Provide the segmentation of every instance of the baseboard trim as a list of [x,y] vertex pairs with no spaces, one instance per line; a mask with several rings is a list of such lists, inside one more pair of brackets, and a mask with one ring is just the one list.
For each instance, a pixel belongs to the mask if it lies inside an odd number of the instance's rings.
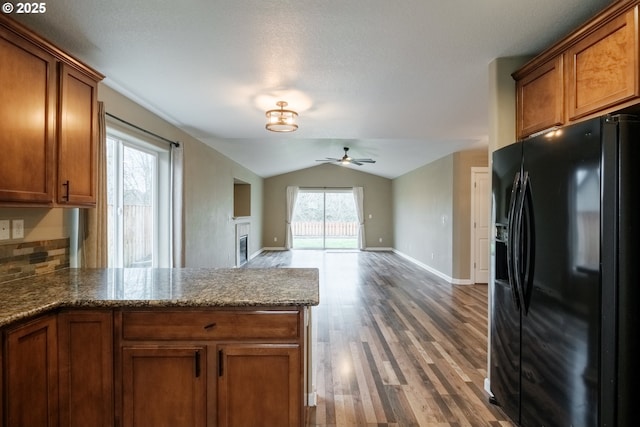
[[471,285],[474,283],[469,279],[457,279],[453,278],[426,264],[414,258],[395,249],[393,249],[393,252],[424,269],[446,281],[452,284],[457,285]]
[[[368,247],[363,250],[368,251],[385,251],[387,252],[394,251],[394,249],[390,247]],[[255,254],[257,255],[262,252],[267,251],[284,251],[288,250],[287,248],[283,247],[265,247]],[[360,249],[353,249],[353,251],[357,251]],[[338,249],[333,249],[336,250],[340,250]]]
[[249,260],[250,260],[261,254],[263,251],[264,253],[264,248],[260,249],[254,253],[249,256]]
[[312,407],[318,406],[317,405],[317,392],[307,393],[307,406]]
[[[453,278],[426,264],[400,251],[391,247],[366,247],[365,251],[393,252],[422,268],[448,282],[455,285],[470,285],[475,284],[469,279],[459,279]],[[256,256],[265,251],[287,251],[288,249],[284,247],[264,247],[249,258],[252,259]]]
[[490,380],[489,378],[485,378],[484,381],[484,387],[485,391],[489,394],[490,398],[493,398],[494,396],[491,391],[490,384]]

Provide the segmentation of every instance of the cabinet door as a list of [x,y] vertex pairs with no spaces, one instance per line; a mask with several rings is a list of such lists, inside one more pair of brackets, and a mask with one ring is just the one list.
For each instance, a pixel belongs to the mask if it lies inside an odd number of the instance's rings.
[[54,202],[55,152],[55,119],[57,92],[57,75],[56,62],[54,57],[32,45],[5,28],[0,26],[0,98],[0,146],[2,150],[0,157],[0,204],[20,203],[31,202],[41,204],[50,204]]
[[86,206],[94,206],[96,202],[97,132],[97,82],[70,66],[60,63],[60,97],[58,156],[58,175],[57,202],[63,204]]
[[302,419],[302,371],[300,349],[299,345],[252,344],[230,344],[219,346],[218,416],[218,427],[261,426],[300,427]]
[[113,324],[111,312],[91,311],[63,312],[58,317],[59,350],[60,427],[82,427],[87,426],[104,427],[113,426],[114,403],[113,390]]
[[614,19],[570,48],[567,53],[568,83],[568,96],[569,100],[568,111],[569,119],[573,120],[592,113],[601,112],[607,108],[638,97],[638,48],[637,23],[638,6]]
[[193,346],[183,347],[152,347],[132,346],[122,348],[122,427],[195,427],[206,426],[206,398],[207,394],[206,381],[207,376],[206,361],[206,347]]
[[7,400],[6,411],[7,426],[17,427],[44,426],[49,427],[58,426],[58,401],[56,316],[47,316],[29,323],[21,327],[8,331],[6,341],[6,364],[5,395]]
[[517,132],[519,139],[539,131],[564,124],[563,57],[558,57],[545,63],[518,81],[516,85],[517,93]]
[[4,426],[4,395],[5,397],[4,388],[4,380],[3,382],[4,374],[4,364],[3,360],[4,348],[4,342],[0,339],[0,426]]

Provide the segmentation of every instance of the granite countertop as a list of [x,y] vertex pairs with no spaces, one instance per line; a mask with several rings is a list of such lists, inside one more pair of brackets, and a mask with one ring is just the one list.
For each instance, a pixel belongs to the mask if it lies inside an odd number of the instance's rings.
[[247,307],[310,306],[319,304],[319,275],[316,268],[227,269],[161,269],[66,269],[53,273],[0,283],[0,327],[60,307],[112,308],[125,307]]

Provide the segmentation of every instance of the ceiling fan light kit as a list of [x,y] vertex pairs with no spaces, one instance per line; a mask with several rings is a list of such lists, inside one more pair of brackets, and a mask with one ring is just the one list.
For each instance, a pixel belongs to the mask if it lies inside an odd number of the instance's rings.
[[279,101],[275,104],[281,108],[267,111],[266,114],[267,120],[266,129],[273,132],[292,132],[298,129],[298,126],[295,122],[298,115],[294,110],[283,109],[289,104],[284,101]]

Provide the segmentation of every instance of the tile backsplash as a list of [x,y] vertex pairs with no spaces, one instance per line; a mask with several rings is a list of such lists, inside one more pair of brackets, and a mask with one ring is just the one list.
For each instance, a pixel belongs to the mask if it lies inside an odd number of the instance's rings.
[[49,273],[61,269],[69,267],[70,259],[69,251],[70,243],[69,237],[64,239],[47,240],[32,242],[23,242],[10,244],[0,245],[0,283],[15,279]]

